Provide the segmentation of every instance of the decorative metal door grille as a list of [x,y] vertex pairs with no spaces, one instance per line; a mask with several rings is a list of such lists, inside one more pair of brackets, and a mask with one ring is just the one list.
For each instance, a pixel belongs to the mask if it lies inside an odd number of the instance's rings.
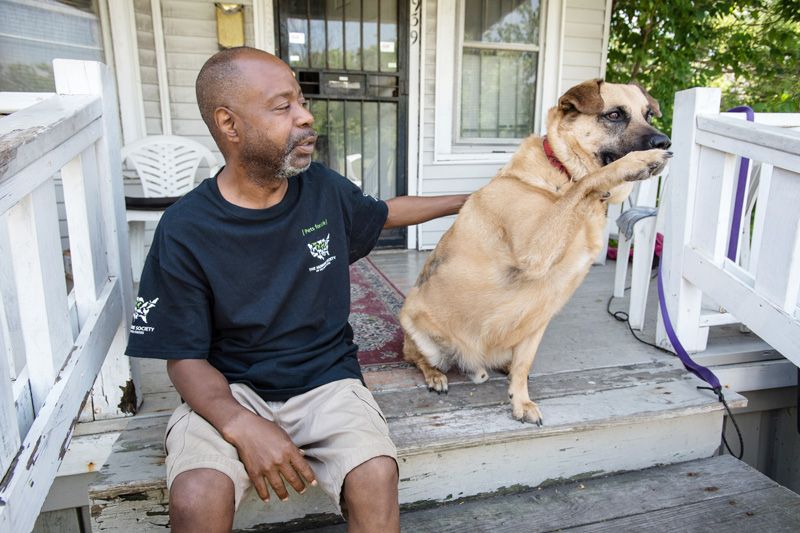
[[[368,194],[385,199],[406,193],[407,175],[407,39],[399,37],[407,35],[407,4],[402,0],[281,0],[277,3],[280,56],[294,71],[315,118],[315,129],[320,133],[314,157],[360,186]],[[383,246],[402,246],[405,242],[405,230],[384,231],[379,244]]]

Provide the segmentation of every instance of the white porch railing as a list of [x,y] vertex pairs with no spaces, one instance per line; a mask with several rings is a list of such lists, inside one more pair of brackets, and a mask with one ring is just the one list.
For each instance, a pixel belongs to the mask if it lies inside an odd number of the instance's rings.
[[[673,159],[663,207],[665,237],[663,263],[664,288],[670,317],[679,338],[688,352],[705,351],[710,325],[736,321],[744,324],[796,365],[800,365],[800,314],[797,307],[800,290],[800,133],[719,115],[720,93],[718,89],[699,88],[676,93],[673,123]],[[736,184],[736,161],[743,156],[762,166],[750,247],[751,253],[746,268],[726,257],[732,217]],[[717,317],[710,317],[702,305],[705,297],[721,309]],[[660,319],[656,340],[661,346],[670,347]]]
[[[72,432],[86,404],[97,418],[119,415],[122,396],[131,390],[129,367],[121,349],[126,339],[128,309],[132,309],[132,288],[119,154],[119,138],[116,97],[108,68],[99,63],[59,60],[54,61],[57,95],[0,120],[0,370],[0,531],[30,531],[69,444]],[[74,287],[68,293],[57,214],[55,176],[61,175],[68,230]]]

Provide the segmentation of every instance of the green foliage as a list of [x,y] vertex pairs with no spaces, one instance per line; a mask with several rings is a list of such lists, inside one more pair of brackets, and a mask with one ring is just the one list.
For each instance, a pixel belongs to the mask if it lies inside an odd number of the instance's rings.
[[670,130],[674,92],[697,86],[715,86],[721,88],[723,109],[748,104],[757,111],[796,112],[800,109],[800,2],[796,0],[681,0],[668,2],[616,0],[613,5],[608,57],[607,80],[622,83],[636,81],[646,88],[660,103],[664,116],[658,124],[666,131]]

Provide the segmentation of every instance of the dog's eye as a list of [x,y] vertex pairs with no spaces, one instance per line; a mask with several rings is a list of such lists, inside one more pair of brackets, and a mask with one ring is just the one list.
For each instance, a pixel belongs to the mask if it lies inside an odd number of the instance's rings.
[[619,120],[622,116],[620,112],[618,111],[613,111],[606,114],[605,117],[610,120]]
[[650,123],[652,120],[654,116],[654,115],[652,112],[648,111],[645,116],[645,118],[646,122]]

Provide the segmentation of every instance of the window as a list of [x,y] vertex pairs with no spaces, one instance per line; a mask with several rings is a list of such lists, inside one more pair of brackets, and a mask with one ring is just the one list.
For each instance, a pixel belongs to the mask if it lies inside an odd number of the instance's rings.
[[45,1],[41,0],[0,0],[0,91],[29,92],[55,92],[52,62],[55,57],[100,61],[104,60],[102,37],[99,19],[93,10],[95,3],[90,0]]
[[535,110],[540,43],[540,0],[462,0],[461,5],[458,76],[455,117],[456,143],[495,143],[504,144],[526,137],[535,130]]
[[[560,77],[560,35],[562,4],[560,0],[437,0],[434,91],[435,95],[433,163],[446,165],[452,162],[477,162],[491,164],[507,162],[524,137],[541,130],[543,102],[553,106]],[[545,51],[545,38],[549,46]]]

